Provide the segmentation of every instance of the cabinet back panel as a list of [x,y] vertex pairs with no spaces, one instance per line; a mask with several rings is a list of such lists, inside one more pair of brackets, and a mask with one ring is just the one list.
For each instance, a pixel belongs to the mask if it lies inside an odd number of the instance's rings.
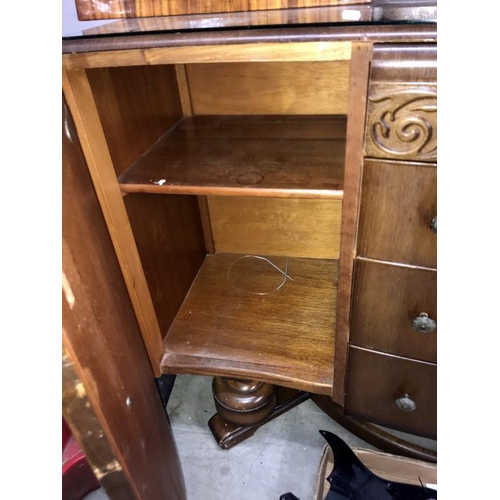
[[132,228],[162,335],[165,337],[188,291],[202,264],[206,254],[204,237],[197,197],[193,196],[171,195],[129,194],[124,200]]
[[333,62],[306,62],[197,64],[187,65],[187,73],[193,113],[201,115],[210,114],[244,115],[249,114],[347,114],[347,99],[350,61],[335,61]]
[[341,210],[343,200],[288,199],[264,198],[241,198],[208,196],[208,202],[213,238],[216,253],[234,253],[329,259],[337,259],[339,254]]
[[154,144],[156,140],[178,121],[182,116],[182,111],[175,70],[174,66],[137,66],[94,69],[86,70],[89,79],[110,153],[117,176],[121,174],[127,167]]

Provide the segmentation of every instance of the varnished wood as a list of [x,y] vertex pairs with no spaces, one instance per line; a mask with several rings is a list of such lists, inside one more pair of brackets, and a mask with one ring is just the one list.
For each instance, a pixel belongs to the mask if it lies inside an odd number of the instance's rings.
[[[346,414],[391,428],[435,439],[436,435],[437,379],[436,365],[367,350],[350,346],[345,407]],[[402,412],[396,404],[396,399],[406,394],[416,403],[416,409],[411,412]]]
[[187,2],[183,0],[123,0],[118,3],[111,0],[76,0],[77,13],[80,20],[93,20],[123,18],[133,18],[163,16],[174,16],[188,14],[197,14],[279,9],[326,6],[355,3],[368,3],[368,0],[249,0],[234,0],[230,2],[218,0],[191,0]]
[[372,48],[370,44],[354,44],[349,85],[348,117],[344,183],[344,195],[342,209],[342,221],[340,241],[339,282],[336,318],[336,333],[333,390],[333,400],[339,404],[343,404],[345,391],[345,372],[346,368],[349,338],[350,316],[353,273],[356,248],[357,228],[361,180],[363,168],[363,153],[365,119],[366,113],[365,109]]
[[250,62],[301,61],[336,61],[349,60],[351,52],[351,42],[339,41],[337,42],[321,42],[286,43],[238,44],[225,46],[215,45],[206,45],[195,47],[185,47],[181,46],[154,48],[139,50],[120,50],[108,52],[81,53],[69,55],[63,55],[63,61],[67,69],[92,68],[126,66],[140,66],[168,64]]
[[219,253],[244,253],[262,255],[278,255],[282,256],[337,259],[339,255],[342,201],[336,200],[286,199],[239,197],[208,197],[208,203],[215,248]]
[[354,345],[411,358],[432,362],[437,362],[437,329],[430,333],[419,333],[412,328],[412,321],[422,313],[426,314],[437,323],[437,273],[433,270],[425,270],[358,260],[356,264],[355,280],[354,284],[350,341]]
[[73,116],[82,148],[113,244],[127,287],[151,362],[151,366],[156,376],[160,374],[158,364],[163,354],[162,337],[144,273],[117,180],[114,168],[89,81],[84,70],[63,72],[63,89]]
[[174,68],[170,66],[155,66],[153,67],[126,67],[89,70],[87,73],[115,171],[118,176],[138,157],[149,149],[151,145],[182,117],[179,93]]
[[311,394],[311,400],[323,411],[343,427],[371,445],[385,452],[433,463],[437,463],[437,455],[434,450],[423,447],[402,439],[389,432],[371,423],[345,415],[343,407],[333,402],[332,399],[326,396]]
[[434,268],[437,264],[437,235],[430,228],[431,221],[437,214],[437,171],[434,165],[377,161],[365,161],[363,177],[363,195],[360,208],[359,221],[358,255],[370,258]]
[[63,407],[63,413],[94,467],[97,477],[104,485],[113,484],[109,496],[113,496],[124,475],[130,491],[122,488],[115,498],[134,498],[146,500],[185,500],[184,482],[170,427],[159,398],[149,360],[110,237],[80,148],[75,138],[71,141],[63,134],[62,204],[63,268],[62,337],[65,354],[63,358],[63,375],[69,367],[74,373],[72,379],[63,377],[63,398],[69,404]]
[[206,255],[204,235],[196,196],[155,196],[140,194],[133,194],[125,198],[125,204],[147,282],[157,318],[163,338],[168,331]]
[[193,113],[191,99],[191,94],[186,69],[186,65],[180,64],[175,66],[176,75],[181,102],[183,114],[183,116],[192,116]]
[[187,65],[194,114],[244,115],[253,114],[304,114],[308,115],[329,114],[346,114],[350,61],[335,61],[331,62],[243,63],[199,64]]
[[[165,355],[160,366],[164,373],[189,373],[252,379],[324,394],[332,394],[337,269],[337,262],[333,260],[305,259],[289,258],[288,273],[293,281],[288,280],[280,290],[272,291],[283,282],[283,276],[269,264],[259,259],[245,258],[235,254],[208,255],[181,308],[165,340]],[[270,257],[273,263],[284,271],[286,264],[286,258]],[[271,292],[263,296],[254,294]]]
[[185,118],[119,177],[121,189],[126,192],[171,193],[183,194],[226,195],[317,198],[342,198],[345,142],[345,120],[344,116],[324,117],[296,116],[195,116]]
[[202,224],[205,243],[206,252],[211,254],[215,253],[215,247],[213,235],[213,231],[211,218],[209,208],[208,201],[208,197],[204,196],[197,196],[201,220]]
[[277,402],[276,407],[272,414],[263,421],[255,425],[249,426],[241,426],[226,421],[217,413],[209,420],[208,424],[211,431],[218,444],[221,448],[226,450],[231,448],[252,436],[261,426],[266,424],[282,414],[309,399],[310,395],[306,392],[299,391],[283,387],[277,387],[276,396]]

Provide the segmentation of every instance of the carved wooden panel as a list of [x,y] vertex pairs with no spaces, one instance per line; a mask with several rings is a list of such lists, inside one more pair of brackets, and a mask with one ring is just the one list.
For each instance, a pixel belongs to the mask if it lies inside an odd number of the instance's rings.
[[368,99],[368,112],[365,147],[365,155],[369,157],[435,162],[437,158],[437,85],[430,83],[423,84],[389,83],[372,82]]

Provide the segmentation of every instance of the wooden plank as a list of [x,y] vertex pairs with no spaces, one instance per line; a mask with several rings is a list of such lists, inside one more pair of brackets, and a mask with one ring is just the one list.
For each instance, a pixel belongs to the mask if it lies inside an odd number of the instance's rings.
[[189,78],[194,114],[244,115],[253,114],[347,114],[347,102],[350,61],[335,61],[331,62],[297,62],[210,64],[187,65]]
[[133,161],[147,150],[163,134],[182,117],[179,93],[174,68],[170,66],[155,66],[153,67],[135,67],[103,68],[87,71],[88,76],[111,157],[117,175],[123,172]]
[[436,269],[437,263],[437,236],[430,227],[432,219],[437,216],[437,165],[365,160],[363,176],[363,196],[359,214],[358,255],[374,259],[409,264]]
[[162,337],[136,245],[117,180],[92,92],[85,70],[63,71],[63,89],[74,119],[76,128],[93,182],[121,268],[150,359],[154,375],[159,375],[159,362],[163,354]]
[[192,116],[193,113],[192,108],[190,91],[187,73],[186,69],[186,65],[182,64],[175,65],[175,68],[179,92],[182,106],[183,116]]
[[205,248],[208,253],[215,253],[215,248],[212,229],[212,225],[208,202],[208,198],[205,196],[198,196],[198,202],[205,241]]
[[334,41],[336,42],[270,43],[254,43],[227,45],[207,45],[186,47],[182,46],[153,48],[134,50],[120,50],[105,52],[91,52],[63,55],[63,61],[67,69],[106,67],[169,64],[249,62],[300,61],[326,61],[349,60],[351,53],[351,43],[344,41]]
[[342,198],[345,142],[345,117],[275,116],[248,116],[242,117],[220,116],[197,116],[186,118],[164,136],[144,155],[118,178],[123,192],[133,192],[287,197]]
[[163,16],[174,16],[186,14],[200,14],[263,10],[329,6],[351,4],[368,3],[370,0],[234,0],[230,2],[218,0],[191,0],[187,2],[183,0],[124,0],[117,2],[110,0],[76,0],[77,13],[80,20],[92,20],[122,18],[133,18]]
[[[255,379],[324,394],[331,394],[333,367],[337,271],[337,261],[331,260],[289,258],[288,274],[294,281],[287,280],[280,290],[275,290],[283,281],[284,276],[265,261],[234,254],[208,255],[165,340],[165,356],[162,362],[162,372],[167,373],[194,373]],[[272,262],[284,271],[286,265],[286,257],[271,257]]]
[[349,90],[348,114],[344,186],[344,196],[342,210],[342,218],[339,269],[339,283],[337,309],[333,399],[337,403],[343,406],[345,391],[345,373],[347,365],[352,284],[356,246],[358,214],[363,163],[363,152],[366,105],[372,47],[370,43],[357,43],[353,45]]
[[227,197],[208,197],[213,235],[216,253],[236,253],[329,259],[339,257],[341,215],[342,205],[341,200],[328,200]]
[[160,329],[163,339],[167,333],[187,293],[203,262],[206,252],[202,225],[196,196],[153,196],[145,194],[128,195],[124,200],[137,247]]
[[63,359],[63,414],[91,463],[98,478],[108,490],[111,498],[153,500],[185,500],[185,491],[180,464],[167,418],[159,397],[150,363],[101,209],[76,137],[70,139],[63,135],[62,205],[63,269],[62,323]]

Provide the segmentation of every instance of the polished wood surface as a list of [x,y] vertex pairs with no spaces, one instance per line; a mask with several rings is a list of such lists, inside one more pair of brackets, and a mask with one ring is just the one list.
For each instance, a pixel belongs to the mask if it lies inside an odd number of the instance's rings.
[[412,320],[424,312],[437,323],[437,274],[435,270],[422,269],[357,259],[353,295],[351,332],[350,341],[354,345],[411,358],[432,362],[437,362],[437,329],[430,333],[420,333],[412,328]]
[[[184,482],[170,427],[159,397],[147,354],[109,234],[77,139],[63,135],[62,204],[63,269],[62,338],[66,356],[63,360],[63,369],[71,364],[78,379],[74,388],[82,403],[87,399],[102,429],[102,434],[93,437],[93,432],[101,432],[89,413],[89,427],[85,427],[83,421],[87,406],[73,399],[73,405],[62,409],[88,455],[99,480],[105,484],[123,473],[134,498],[146,500],[185,500]],[[113,453],[106,449],[105,442],[110,443]],[[95,440],[102,437],[103,445],[97,444]],[[132,498],[126,494],[115,498]],[[66,395],[72,388],[65,385]]]
[[345,142],[345,117],[277,116],[194,116],[185,118],[118,178],[123,192],[175,193],[180,194],[264,196],[278,197],[342,198]]
[[126,66],[137,66],[196,63],[216,63],[302,61],[334,61],[349,60],[351,53],[351,43],[347,41],[335,41],[331,42],[273,43],[254,43],[226,45],[203,45],[195,47],[178,46],[151,48],[139,50],[121,50],[63,55],[63,63],[67,69],[94,68]]
[[241,63],[201,64],[188,65],[187,70],[190,92],[194,114],[236,115],[261,114],[298,114],[303,115],[346,114],[350,61],[333,61],[331,62]]
[[93,183],[113,244],[127,287],[155,375],[160,375],[159,362],[164,353],[161,333],[133,234],[116,177],[115,171],[89,81],[84,70],[63,71],[63,90],[75,122],[75,126]]
[[[436,365],[385,354],[350,346],[345,407],[346,414],[388,427],[410,433],[435,439],[436,435],[437,381],[437,374]],[[416,410],[409,412],[400,410],[395,401],[406,394],[416,403]]]
[[[208,255],[181,308],[165,340],[165,355],[160,366],[164,373],[187,373],[255,379],[288,387],[330,395],[332,387],[337,273],[337,261],[330,260],[289,258],[288,274],[294,281],[287,279],[282,289],[276,290],[283,282],[284,276],[265,261],[234,254]],[[282,257],[270,257],[271,261],[284,272],[286,267],[286,259]]]
[[163,16],[174,16],[188,14],[195,14],[265,10],[312,7],[338,5],[354,3],[359,4],[366,3],[370,0],[233,0],[229,2],[222,0],[191,0],[187,2],[183,0],[124,0],[117,2],[110,0],[76,0],[77,13],[80,20],[95,20],[121,18],[133,18]]
[[138,157],[147,151],[151,145],[182,117],[180,99],[173,66],[155,66],[153,67],[134,67],[104,68],[86,71],[89,80],[116,174],[120,174]]
[[325,258],[336,259],[339,255],[341,212],[342,208],[341,200],[286,199],[245,197],[208,197],[208,203],[215,250],[220,253],[244,253],[262,255],[274,255],[294,257]]
[[155,196],[140,194],[131,194],[124,199],[137,246],[162,336],[166,335],[188,291],[202,264],[206,254],[205,243],[197,199],[191,196]]
[[375,259],[433,268],[437,267],[437,235],[430,229],[431,220],[437,216],[437,170],[435,165],[398,162],[370,161],[366,160],[364,168],[363,179],[363,190],[359,218],[358,255]]
[[192,116],[193,113],[189,85],[187,76],[186,65],[184,64],[175,64],[175,69],[178,87],[181,103],[182,108],[183,116]]
[[363,161],[364,127],[366,113],[365,109],[372,48],[371,44],[354,44],[351,64],[349,97],[344,184],[344,195],[342,209],[342,220],[340,240],[339,281],[336,319],[335,361],[334,365],[333,400],[339,404],[343,405],[345,390],[345,374],[349,341],[351,300],[354,260],[356,253],[357,226]]

